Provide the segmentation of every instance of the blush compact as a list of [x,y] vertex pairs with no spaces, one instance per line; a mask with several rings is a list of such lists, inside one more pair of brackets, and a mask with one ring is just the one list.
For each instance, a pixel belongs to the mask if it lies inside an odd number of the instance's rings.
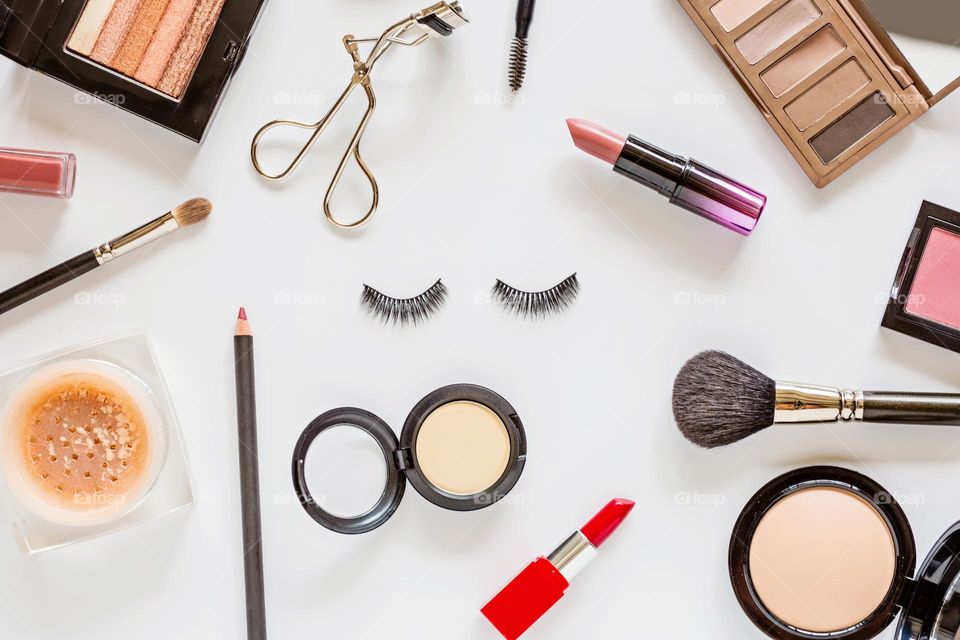
[[766,635],[777,640],[866,640],[877,636],[900,616],[895,637],[900,640],[954,639],[960,632],[960,523],[952,525],[939,540],[917,572],[914,536],[903,510],[892,495],[872,479],[848,469],[822,466],[802,468],[779,476],[762,488],[747,504],[735,525],[729,549],[729,570],[736,597],[747,616]]
[[960,270],[960,213],[944,207],[924,201],[900,262],[882,323],[884,327],[960,353],[960,279],[956,278]]
[[520,478],[526,461],[526,439],[523,425],[515,409],[502,396],[486,388],[466,383],[441,388],[425,396],[410,412],[398,437],[385,421],[363,408],[339,408],[324,413],[309,424],[295,447],[292,465],[294,487],[301,504],[314,521],[339,534],[360,534],[382,526],[397,510],[408,482],[426,499],[441,508],[456,511],[473,511],[491,506],[509,493]]

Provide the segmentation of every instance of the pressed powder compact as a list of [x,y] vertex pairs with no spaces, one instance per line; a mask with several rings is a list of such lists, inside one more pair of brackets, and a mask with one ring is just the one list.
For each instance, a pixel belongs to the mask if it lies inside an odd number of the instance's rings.
[[208,128],[229,82],[240,63],[265,0],[0,0],[0,53],[22,65],[48,75],[199,142]]
[[165,458],[166,444],[164,424],[145,384],[121,367],[104,361],[90,360],[66,360],[41,368],[27,378],[11,393],[0,414],[3,448],[1,459],[7,482],[18,502],[33,513],[51,522],[72,526],[102,525],[118,519],[137,506],[153,486]]
[[822,188],[960,86],[960,6],[952,0],[927,0],[919,4],[894,0],[678,0],[815,184]]
[[835,467],[808,467],[789,472],[771,481],[750,500],[736,523],[730,544],[729,567],[732,584],[741,607],[758,628],[775,640],[851,639],[864,640],[878,636],[901,613],[896,638],[901,640],[954,639],[960,631],[960,599],[957,592],[960,575],[960,523],[953,525],[935,546],[919,571],[915,574],[916,551],[912,531],[905,515],[893,496],[876,482],[854,471]]
[[909,238],[899,266],[883,320],[882,326],[960,353],[960,279],[956,278],[960,270],[960,213],[925,201]]
[[[398,508],[408,481],[425,499],[443,508],[455,511],[472,511],[490,506],[504,497],[519,481],[526,459],[526,439],[522,422],[513,407],[501,395],[477,385],[459,384],[437,389],[421,400],[408,415],[399,439],[386,422],[370,412],[355,408],[334,409],[316,418],[301,435],[293,455],[293,482],[301,503],[311,517],[326,528],[339,533],[356,534],[369,532],[384,524]],[[321,484],[345,491],[357,489],[355,485],[366,484],[368,504],[360,503],[362,507],[347,507],[328,491],[320,491]],[[367,444],[370,456],[345,464],[353,449],[365,443],[343,438],[343,431],[351,432]],[[352,481],[342,476],[363,467],[366,476]],[[312,464],[321,477],[309,475],[314,453],[323,457],[325,462]],[[339,462],[344,472],[337,471]]]

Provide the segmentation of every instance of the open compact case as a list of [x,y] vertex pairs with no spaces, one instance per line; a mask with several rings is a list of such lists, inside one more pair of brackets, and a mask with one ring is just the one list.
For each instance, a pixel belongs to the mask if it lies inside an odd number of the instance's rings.
[[825,186],[960,86],[960,5],[950,0],[927,0],[921,3],[882,0],[679,0],[816,186]]
[[960,213],[944,207],[925,201],[909,238],[899,266],[881,326],[960,353],[960,281],[956,278],[960,265]]
[[55,78],[89,94],[131,112],[200,143],[241,60],[266,0],[0,0],[0,53],[23,66]]
[[729,567],[732,584],[741,608],[758,628],[775,640],[849,639],[866,640],[877,636],[900,615],[896,636],[899,640],[954,640],[960,632],[960,522],[951,526],[935,545],[917,573],[914,537],[906,516],[894,497],[876,482],[856,472],[844,468],[822,466],[802,468],[777,477],[765,486],[748,502],[735,525],[729,550]]
[[[518,482],[526,462],[526,438],[522,422],[513,407],[497,393],[476,385],[458,384],[441,388],[425,396],[408,415],[399,438],[386,422],[370,412],[356,408],[341,408],[328,411],[310,423],[295,447],[292,466],[294,486],[301,505],[316,522],[335,532],[346,534],[366,533],[383,525],[397,510],[408,482],[426,499],[436,505],[452,511],[471,511],[488,507],[502,499]],[[375,443],[385,468],[383,487],[375,489],[379,495],[373,507],[350,513],[336,509],[326,503],[326,494],[313,494],[308,486],[308,457],[312,457],[311,448],[323,447],[317,439],[351,428]],[[329,460],[342,460],[345,453],[331,450]],[[338,477],[327,481],[343,486],[344,482]],[[323,473],[331,473],[332,464],[319,469]]]

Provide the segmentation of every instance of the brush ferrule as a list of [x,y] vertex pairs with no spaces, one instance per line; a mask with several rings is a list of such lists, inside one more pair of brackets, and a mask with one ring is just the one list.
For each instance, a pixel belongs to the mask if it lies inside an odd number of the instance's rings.
[[778,382],[776,386],[775,423],[793,423],[855,421],[863,420],[864,401],[862,392],[829,387],[785,382]]
[[177,231],[180,227],[172,213],[168,213],[163,216],[144,225],[126,234],[101,245],[92,251],[100,265],[104,264],[133,251],[151,242]]

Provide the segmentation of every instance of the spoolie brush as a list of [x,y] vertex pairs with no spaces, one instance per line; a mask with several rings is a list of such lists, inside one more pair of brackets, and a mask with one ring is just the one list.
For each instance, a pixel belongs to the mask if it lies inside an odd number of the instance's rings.
[[206,219],[212,211],[212,204],[204,198],[197,198],[188,201],[156,219],[126,234],[83,253],[24,282],[0,294],[0,315],[81,276],[117,258],[169,234]]
[[858,391],[828,387],[775,381],[747,364],[723,352],[706,351],[686,362],[676,378],[673,394],[673,410],[679,429],[689,441],[704,448],[714,448],[736,443],[775,424],[796,423],[876,422],[896,424],[931,424],[960,426],[960,394],[906,393]]
[[516,18],[516,33],[511,46],[509,70],[509,83],[512,91],[517,92],[522,86],[525,78],[528,55],[529,42],[528,37],[534,14],[536,0],[519,0]]

